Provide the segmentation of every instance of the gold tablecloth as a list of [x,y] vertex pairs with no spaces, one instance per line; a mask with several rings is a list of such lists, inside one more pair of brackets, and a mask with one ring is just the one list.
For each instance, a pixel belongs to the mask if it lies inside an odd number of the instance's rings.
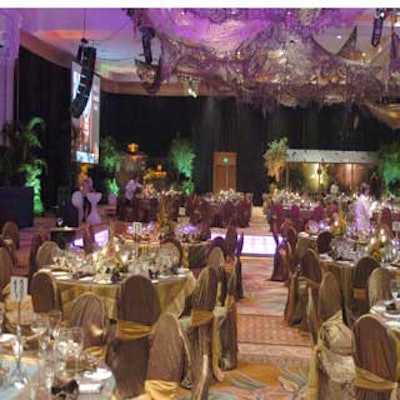
[[[115,284],[106,284],[96,283],[92,281],[71,279],[67,280],[56,279],[57,289],[57,294],[65,319],[70,315],[73,300],[83,293],[88,292],[92,292],[100,296],[104,299],[108,316],[112,319],[117,319],[116,299],[119,283]],[[171,312],[178,316],[183,312],[185,304],[185,300],[193,291],[196,284],[196,280],[193,274],[189,271],[186,277],[173,277],[164,279],[160,279],[154,283],[158,293],[162,312]]]

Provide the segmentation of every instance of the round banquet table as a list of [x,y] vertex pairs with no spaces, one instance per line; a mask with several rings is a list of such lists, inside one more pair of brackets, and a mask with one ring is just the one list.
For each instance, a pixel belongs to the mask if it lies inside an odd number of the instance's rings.
[[[117,298],[118,290],[122,281],[117,283],[101,282],[96,282],[93,276],[88,276],[77,279],[73,279],[69,273],[53,271],[49,270],[55,278],[56,285],[57,297],[65,319],[69,317],[73,301],[82,293],[91,292],[96,294],[103,298],[105,303],[107,313],[110,319],[117,319]],[[161,309],[162,312],[170,312],[178,316],[183,312],[185,304],[185,300],[194,290],[196,283],[196,279],[190,270],[187,274],[161,278],[152,281],[156,288],[159,296]]]

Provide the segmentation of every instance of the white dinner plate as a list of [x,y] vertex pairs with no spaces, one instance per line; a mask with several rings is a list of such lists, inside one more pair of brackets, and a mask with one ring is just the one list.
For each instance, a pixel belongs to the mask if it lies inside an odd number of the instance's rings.
[[69,275],[64,274],[64,275],[57,276],[56,279],[59,280],[69,280],[73,278]]
[[160,281],[157,279],[151,279],[151,281],[154,285],[154,283],[158,283]]
[[388,310],[384,311],[383,315],[388,318],[391,319],[399,319],[400,317],[400,310],[396,310],[398,309],[394,310]]
[[15,339],[16,337],[16,335],[12,334],[5,333],[5,334],[0,335],[0,343],[6,343],[10,341]]
[[110,378],[111,378],[112,374],[111,370],[104,368],[98,368],[94,371],[88,371],[84,373],[84,377],[92,379],[98,381],[106,380]]

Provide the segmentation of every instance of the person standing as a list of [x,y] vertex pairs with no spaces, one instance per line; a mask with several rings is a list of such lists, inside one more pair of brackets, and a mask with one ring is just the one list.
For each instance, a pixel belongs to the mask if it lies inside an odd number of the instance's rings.
[[355,208],[356,226],[358,231],[370,231],[370,220],[372,216],[372,209],[370,200],[369,195],[370,188],[368,184],[362,183],[360,187],[360,194],[356,203]]

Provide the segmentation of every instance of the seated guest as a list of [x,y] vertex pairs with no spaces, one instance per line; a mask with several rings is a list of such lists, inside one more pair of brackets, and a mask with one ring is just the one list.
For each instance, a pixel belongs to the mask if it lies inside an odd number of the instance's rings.
[[140,185],[139,178],[136,176],[135,176],[130,180],[129,180],[125,187],[125,196],[127,200],[132,200],[132,199],[136,193],[138,193],[142,188],[143,187],[141,183]]

